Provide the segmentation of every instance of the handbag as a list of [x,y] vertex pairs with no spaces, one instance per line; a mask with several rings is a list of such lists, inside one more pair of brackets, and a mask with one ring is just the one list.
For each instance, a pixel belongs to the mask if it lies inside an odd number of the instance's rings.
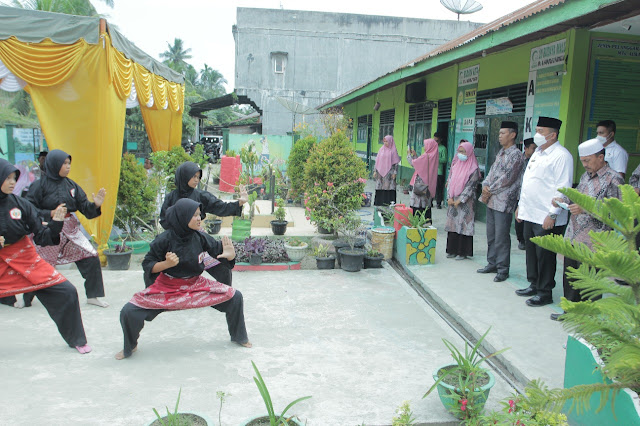
[[[416,181],[413,186],[412,190],[414,195],[418,196],[422,196],[429,195],[428,186],[422,180],[419,176],[416,176]],[[427,169],[428,167],[428,156],[427,158]],[[419,183],[418,181],[419,178]]]

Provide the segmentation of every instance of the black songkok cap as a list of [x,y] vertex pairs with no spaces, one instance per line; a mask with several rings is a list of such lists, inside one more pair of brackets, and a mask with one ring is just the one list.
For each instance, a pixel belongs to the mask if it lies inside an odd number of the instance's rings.
[[39,153],[39,157],[46,157],[48,153],[48,151],[42,151]]
[[523,140],[523,143],[526,148],[527,147],[534,143],[534,139],[532,138],[527,138]]
[[539,127],[544,127],[558,129],[558,130],[561,128],[562,122],[561,120],[555,118],[547,117],[540,116],[537,125]]
[[502,121],[500,128],[506,128],[513,129],[517,132],[518,131],[518,127],[517,123],[510,121]]

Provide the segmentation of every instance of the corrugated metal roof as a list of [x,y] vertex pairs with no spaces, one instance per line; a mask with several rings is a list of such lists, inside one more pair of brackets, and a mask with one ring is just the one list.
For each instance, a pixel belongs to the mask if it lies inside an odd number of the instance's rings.
[[410,68],[421,62],[469,43],[488,34],[530,17],[536,14],[547,10],[566,2],[568,0],[544,0],[542,1],[536,1],[502,17],[494,21],[479,27],[459,37],[444,44],[422,56],[415,59],[410,62],[395,69],[373,80],[363,84],[317,107],[319,109],[339,99],[365,87],[370,84],[386,76],[407,68]]
[[448,51],[459,47],[497,30],[527,18],[563,3],[567,0],[545,0],[543,1],[536,1],[494,21],[479,27],[472,31],[444,44],[424,55],[405,65],[398,68],[399,69],[405,68],[411,64],[421,62],[427,59]]

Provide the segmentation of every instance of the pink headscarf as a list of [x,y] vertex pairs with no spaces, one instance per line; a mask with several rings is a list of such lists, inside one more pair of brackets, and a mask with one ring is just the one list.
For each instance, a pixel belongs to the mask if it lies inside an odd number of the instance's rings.
[[419,157],[412,161],[415,171],[410,182],[412,186],[415,182],[416,176],[419,175],[428,188],[431,195],[435,195],[435,191],[437,183],[438,157],[438,143],[433,139],[424,139],[424,148],[425,152]]
[[460,161],[457,155],[453,158],[449,176],[448,193],[449,197],[452,198],[459,196],[462,192],[472,173],[478,168],[478,164],[472,144],[468,142],[462,142],[458,145],[464,148],[468,157],[466,161]]
[[388,148],[384,145],[380,148],[378,152],[376,157],[375,168],[382,177],[386,176],[389,171],[394,164],[400,163],[401,160],[398,154],[396,146],[393,137],[390,135],[388,135],[383,138],[383,140],[388,140],[390,145]]

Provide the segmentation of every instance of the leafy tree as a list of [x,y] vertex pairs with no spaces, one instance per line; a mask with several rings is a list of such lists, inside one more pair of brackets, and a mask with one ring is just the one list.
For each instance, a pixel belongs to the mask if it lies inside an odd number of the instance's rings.
[[[95,8],[89,0],[14,0],[10,2],[2,2],[3,5],[25,9],[53,12],[81,16],[99,16]],[[113,0],[102,0],[108,6],[112,8],[114,4]]]
[[287,171],[291,184],[291,196],[295,199],[299,199],[304,192],[304,186],[305,166],[313,148],[318,143],[312,135],[305,138],[297,140],[292,147],[287,163]]

